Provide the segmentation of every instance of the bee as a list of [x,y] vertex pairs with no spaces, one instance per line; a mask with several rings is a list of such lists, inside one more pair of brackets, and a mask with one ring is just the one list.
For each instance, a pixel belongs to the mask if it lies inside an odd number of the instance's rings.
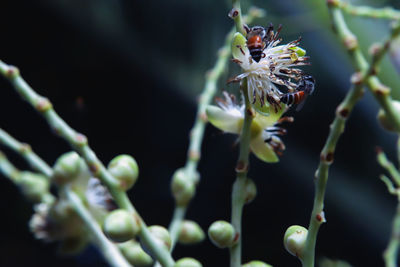
[[247,33],[246,37],[247,41],[247,46],[250,52],[251,57],[254,61],[258,62],[266,56],[263,52],[266,46],[267,46],[272,42],[277,40],[281,28],[280,24],[277,31],[274,35],[273,26],[271,23],[267,29],[261,26],[255,26],[251,28],[245,27]]
[[290,105],[296,104],[297,106],[296,111],[299,111],[304,105],[307,96],[312,94],[314,90],[315,86],[315,80],[312,76],[308,75],[304,75],[300,80],[294,92],[290,92],[285,94],[280,97],[280,102]]
[[266,45],[265,38],[267,34],[267,32],[265,28],[261,26],[255,26],[248,30],[246,38],[247,38],[247,46],[253,59],[257,62],[261,61],[260,60],[263,56],[263,51]]

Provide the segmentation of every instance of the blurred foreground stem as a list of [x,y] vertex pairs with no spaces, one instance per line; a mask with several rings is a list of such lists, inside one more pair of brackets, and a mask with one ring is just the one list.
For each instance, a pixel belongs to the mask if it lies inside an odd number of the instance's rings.
[[83,158],[93,174],[101,180],[107,187],[118,206],[133,213],[136,213],[141,225],[141,230],[139,234],[141,240],[159,262],[166,267],[172,267],[175,263],[170,254],[164,247],[158,245],[157,241],[150,233],[145,223],[136,210],[130,201],[125,191],[123,191],[118,183],[97,157],[94,151],[89,147],[87,138],[82,134],[78,133],[67,124],[55,111],[50,101],[46,98],[36,93],[25,81],[20,75],[19,71],[16,67],[10,66],[0,60],[0,74],[10,81],[17,93],[44,117],[54,132],[59,136],[66,140],[79,155]]
[[68,186],[64,190],[68,199],[70,202],[74,210],[84,222],[86,227],[91,235],[94,243],[99,249],[102,253],[104,257],[111,266],[116,267],[129,267],[131,266],[123,256],[117,247],[109,240],[105,237],[99,225],[86,208],[77,194],[72,191]]

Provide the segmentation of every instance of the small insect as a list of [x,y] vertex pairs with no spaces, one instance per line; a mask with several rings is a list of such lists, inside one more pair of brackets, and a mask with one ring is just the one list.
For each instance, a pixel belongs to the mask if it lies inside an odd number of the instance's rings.
[[304,75],[301,79],[294,92],[287,93],[280,97],[280,102],[290,105],[296,104],[297,106],[296,111],[299,111],[304,105],[307,96],[312,94],[314,90],[315,84],[315,80],[312,76],[308,75]]
[[255,26],[251,28],[245,27],[247,34],[246,36],[247,40],[247,46],[250,52],[251,57],[254,61],[258,62],[266,56],[263,52],[266,46],[267,46],[272,42],[277,40],[281,28],[281,24],[275,34],[271,23],[267,29],[261,26]]
[[248,30],[247,35],[247,46],[253,59],[257,62],[259,62],[262,57],[266,55],[262,53],[266,45],[265,38],[267,34],[267,32],[265,28],[261,26],[255,26]]

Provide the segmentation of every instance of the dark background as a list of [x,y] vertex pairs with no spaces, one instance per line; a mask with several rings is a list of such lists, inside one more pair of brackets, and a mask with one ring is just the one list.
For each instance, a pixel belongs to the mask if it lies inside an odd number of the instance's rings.
[[[129,196],[147,224],[168,225],[174,206],[169,189],[170,177],[176,169],[184,165],[190,129],[196,112],[196,98],[204,84],[204,73],[214,65],[216,53],[233,23],[227,16],[231,1],[149,0],[145,1],[111,0],[63,0],[39,1],[5,0],[0,6],[0,59],[19,67],[23,76],[37,92],[48,97],[53,103],[57,112],[74,128],[88,136],[90,144],[105,165],[117,154],[128,153],[135,157],[140,167],[140,178]],[[305,69],[317,79],[317,88],[300,113],[293,112],[296,122],[287,126],[288,134],[284,139],[287,148],[279,164],[265,164],[252,156],[250,174],[258,188],[258,195],[254,202],[245,207],[243,222],[243,262],[258,258],[275,266],[299,266],[298,260],[288,254],[282,246],[283,232],[292,224],[308,225],[314,195],[313,178],[335,109],[350,86],[349,79],[353,69],[342,47],[331,32],[326,8],[323,1],[254,1],[252,3],[267,10],[267,17],[255,23],[265,25],[270,21],[276,24],[282,23],[284,43],[302,36],[302,43],[313,64]],[[320,228],[316,255],[347,260],[355,266],[383,266],[381,255],[388,241],[397,198],[390,195],[377,176],[384,171],[377,166],[374,149],[376,145],[382,146],[394,162],[396,136],[383,131],[376,121],[377,105],[368,92],[355,109],[338,146],[327,189],[325,208],[328,223]],[[29,231],[27,224],[32,213],[32,206],[21,197],[17,188],[2,176],[0,181],[1,223],[0,246],[0,266],[106,266],[93,247],[76,257],[57,256],[57,244],[44,244],[35,240]],[[230,194],[235,175],[234,168],[237,157],[235,137],[221,134],[220,130],[207,126],[200,165],[201,183],[186,217],[198,222],[205,230],[215,220],[230,218]],[[34,150],[50,164],[70,147],[52,134],[44,120],[22,101],[4,79],[0,79],[0,126],[18,139],[31,144]],[[176,259],[186,256],[196,257],[205,266],[228,266],[229,259],[228,250],[219,250],[207,240],[200,245],[188,247],[178,245],[173,255]],[[365,51],[369,45],[387,35],[387,23],[368,19],[349,18],[350,27],[359,35]],[[390,85],[399,84],[399,77],[387,58],[382,69],[382,79]],[[226,86],[224,81],[236,70],[231,63],[229,71],[223,75],[219,88],[235,93],[236,86]],[[28,166],[9,150],[4,149],[11,160],[22,169]],[[378,1],[377,6],[390,5],[397,1]],[[400,96],[398,85],[394,96]],[[250,5],[244,1],[244,11]]]

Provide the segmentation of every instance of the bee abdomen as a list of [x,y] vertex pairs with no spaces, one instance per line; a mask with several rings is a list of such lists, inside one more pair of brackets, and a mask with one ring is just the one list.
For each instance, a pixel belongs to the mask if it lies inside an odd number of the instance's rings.
[[301,102],[304,98],[305,94],[303,91],[298,91],[300,92],[288,93],[286,94],[281,97],[280,100],[283,103],[288,105],[297,104]]

